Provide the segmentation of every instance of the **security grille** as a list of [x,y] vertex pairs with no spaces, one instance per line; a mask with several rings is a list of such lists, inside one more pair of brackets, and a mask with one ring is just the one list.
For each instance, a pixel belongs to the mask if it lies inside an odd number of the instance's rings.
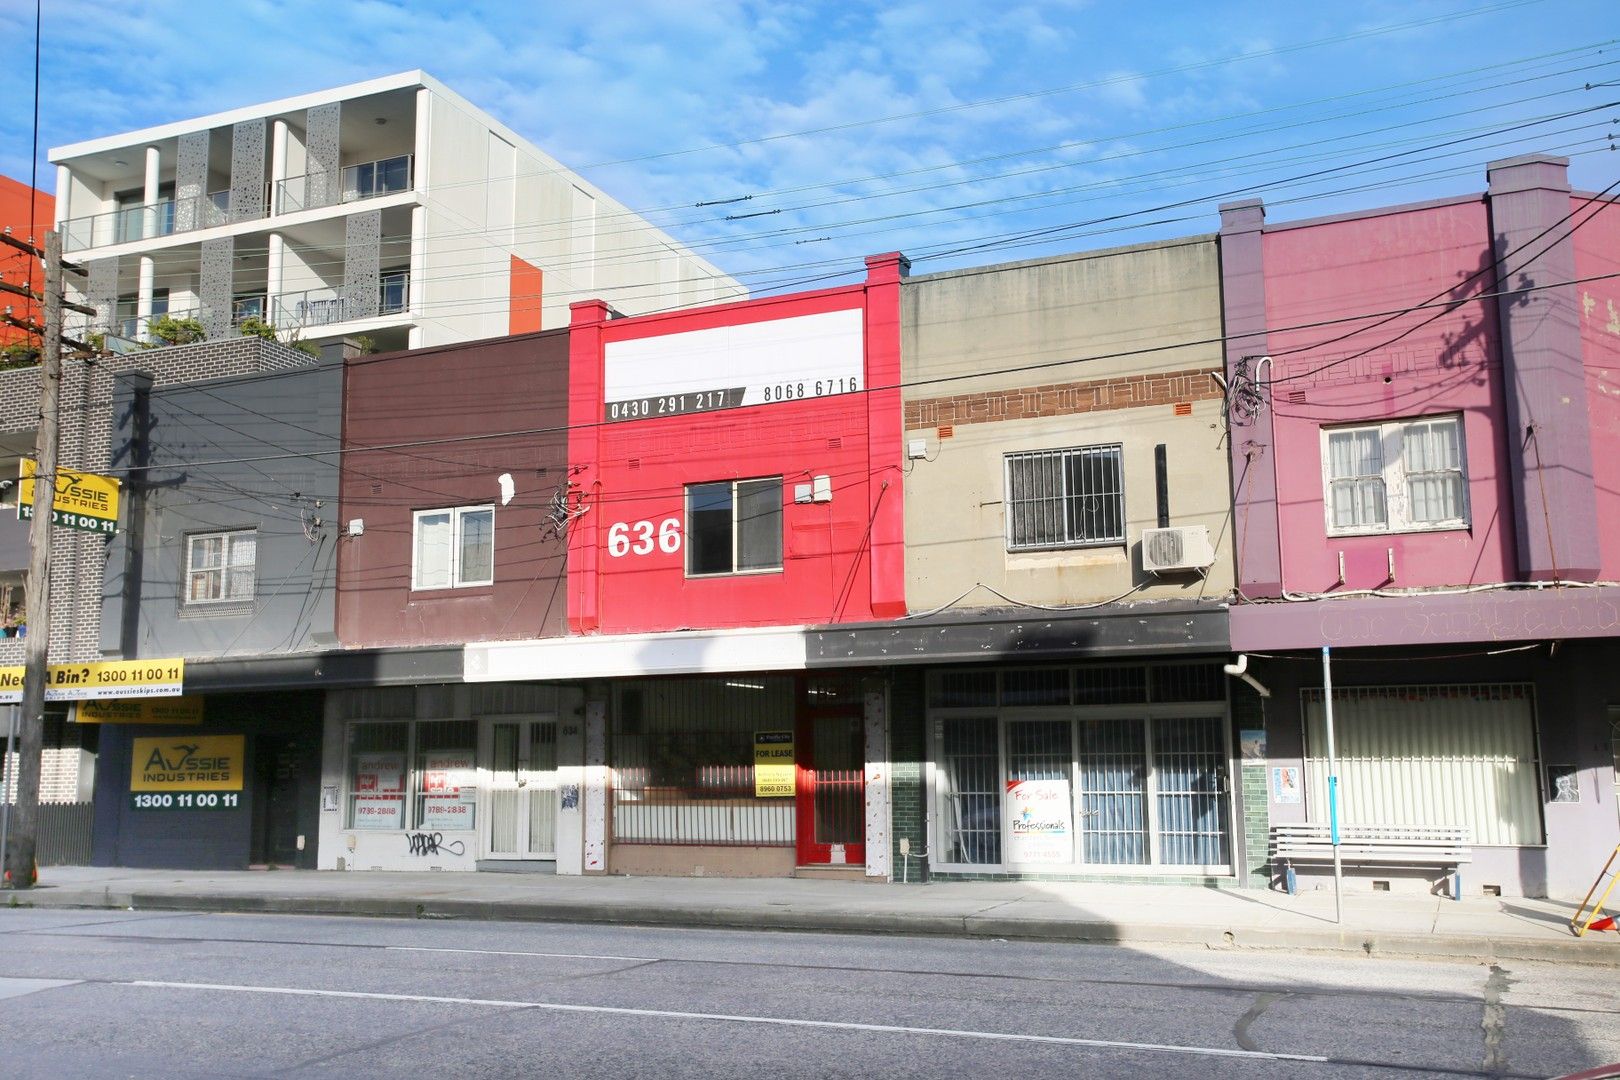
[[1162,864],[1219,866],[1227,862],[1228,802],[1225,791],[1226,752],[1222,717],[1159,719],[1154,721],[1154,763],[1157,774],[1159,859]]
[[1121,445],[1108,445],[1006,455],[1007,541],[1009,550],[1034,550],[1124,542],[1124,517]]
[[998,864],[1001,860],[1001,810],[1002,792],[998,738],[998,721],[993,718],[964,718],[943,720],[941,763],[947,849],[944,861],[967,864]]
[[639,681],[617,687],[609,754],[613,783],[613,835],[617,843],[789,846],[794,843],[794,799],[754,797],[754,732],[762,730],[791,730],[794,726],[793,681],[779,676],[743,675],[728,679],[706,678]]
[[1141,864],[1149,863],[1148,818],[1146,783],[1148,771],[1143,721],[1138,719],[1083,721],[1079,726],[1079,753],[1082,817],[1081,831],[1084,862],[1108,865]]

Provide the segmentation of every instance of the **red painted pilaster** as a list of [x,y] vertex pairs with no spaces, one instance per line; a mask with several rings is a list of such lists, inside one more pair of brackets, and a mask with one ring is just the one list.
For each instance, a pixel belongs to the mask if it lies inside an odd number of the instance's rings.
[[603,328],[610,316],[609,306],[598,299],[570,305],[569,454],[572,503],[586,511],[570,523],[567,548],[568,622],[571,633],[591,633],[600,626],[599,585],[602,508],[598,505],[600,490],[600,452],[599,447],[603,377]]
[[867,280],[865,314],[868,432],[868,493],[871,527],[869,567],[872,615],[876,618],[895,618],[905,614],[904,502],[901,488],[903,425],[901,393],[901,334],[900,303],[901,281],[909,271],[909,262],[903,254],[895,252],[866,258]]

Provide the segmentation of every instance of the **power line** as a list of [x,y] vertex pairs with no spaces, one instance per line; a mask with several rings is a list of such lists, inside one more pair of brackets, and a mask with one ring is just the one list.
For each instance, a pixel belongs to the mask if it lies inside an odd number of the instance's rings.
[[[392,451],[417,447],[459,444],[616,426],[614,421],[592,421],[580,424],[553,425],[497,432],[408,440],[386,444],[344,447],[326,451],[298,452],[176,463],[164,467],[209,467],[217,465],[309,458]],[[1067,359],[904,381],[873,387],[869,386],[853,392],[862,395],[919,386],[982,378],[992,375],[1015,374],[1071,365],[1154,354],[1204,345],[1222,344],[1233,339],[1255,337],[1255,331],[1231,335],[1224,334],[1168,344]],[[1596,281],[1620,278],[1618,271],[1571,280],[1515,289],[1509,292],[1476,294],[1475,300]],[[1373,312],[1266,330],[1270,333],[1312,328],[1374,317],[1386,313]],[[117,476],[152,469],[156,466],[129,466],[111,471]],[[287,371],[266,372],[262,378],[286,377]],[[1414,306],[1398,310],[1409,313],[1419,308]],[[365,363],[364,358],[349,363]],[[394,359],[386,356],[377,360]]]

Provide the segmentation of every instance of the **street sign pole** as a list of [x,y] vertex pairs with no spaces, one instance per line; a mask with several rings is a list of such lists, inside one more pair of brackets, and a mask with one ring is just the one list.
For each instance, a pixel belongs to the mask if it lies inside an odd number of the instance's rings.
[[1335,923],[1342,923],[1342,904],[1343,898],[1341,844],[1338,801],[1338,780],[1336,756],[1330,647],[1322,646],[1323,683],[1327,760],[1328,801],[1330,824],[1330,836],[1333,854],[1335,901]]
[[0,868],[5,866],[8,847],[12,798],[10,792],[13,775],[11,760],[16,729],[17,706],[6,706],[5,711],[6,721],[6,732],[4,757],[0,759]]

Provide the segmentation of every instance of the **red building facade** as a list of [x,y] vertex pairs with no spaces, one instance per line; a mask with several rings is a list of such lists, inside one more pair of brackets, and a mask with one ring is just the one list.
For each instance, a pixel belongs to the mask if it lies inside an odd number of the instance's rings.
[[568,611],[570,632],[585,634],[835,623],[896,617],[905,613],[901,457],[899,294],[905,259],[894,253],[867,259],[868,277],[861,285],[636,318],[614,320],[603,302],[575,304],[571,331],[569,442],[576,519],[569,530]]

